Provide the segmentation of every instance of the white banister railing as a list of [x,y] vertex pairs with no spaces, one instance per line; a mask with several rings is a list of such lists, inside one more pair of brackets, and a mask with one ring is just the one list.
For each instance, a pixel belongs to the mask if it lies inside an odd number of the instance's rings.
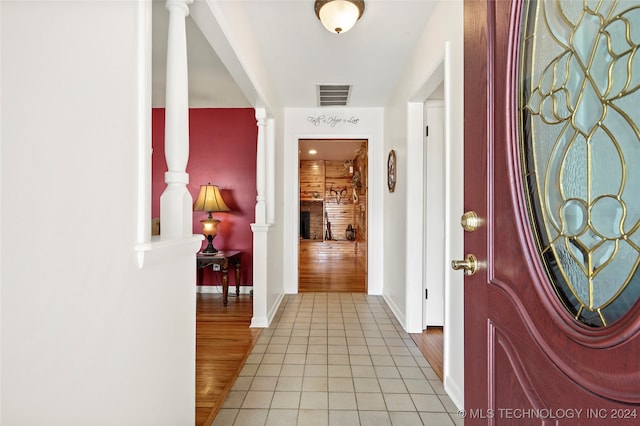
[[185,19],[189,12],[189,5],[193,0],[167,0],[166,7],[169,12],[169,20],[167,52],[165,131],[165,156],[168,170],[165,174],[165,181],[167,186],[160,198],[161,238],[166,239],[186,238],[192,236],[192,198],[186,186],[189,180],[186,170],[189,154],[189,118],[186,25]]

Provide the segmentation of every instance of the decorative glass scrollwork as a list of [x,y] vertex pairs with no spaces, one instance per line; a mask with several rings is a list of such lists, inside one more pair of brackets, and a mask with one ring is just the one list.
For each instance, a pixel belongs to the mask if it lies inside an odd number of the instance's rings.
[[519,79],[520,89],[519,109],[521,154],[530,213],[541,257],[557,295],[575,319],[594,327],[606,326],[620,318],[640,299],[640,231],[640,93],[640,2],[636,0],[530,0],[523,9]]

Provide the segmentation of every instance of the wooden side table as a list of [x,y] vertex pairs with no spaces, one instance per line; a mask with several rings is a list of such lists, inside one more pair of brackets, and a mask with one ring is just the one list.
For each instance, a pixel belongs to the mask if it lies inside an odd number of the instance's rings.
[[241,251],[225,251],[221,250],[214,254],[203,254],[199,252],[196,257],[197,261],[197,279],[198,285],[201,285],[203,272],[204,268],[210,267],[215,271],[221,271],[223,275],[222,279],[223,297],[223,303],[226,307],[228,303],[228,271],[229,265],[235,265],[235,275],[236,295],[239,296],[240,290],[240,267]]

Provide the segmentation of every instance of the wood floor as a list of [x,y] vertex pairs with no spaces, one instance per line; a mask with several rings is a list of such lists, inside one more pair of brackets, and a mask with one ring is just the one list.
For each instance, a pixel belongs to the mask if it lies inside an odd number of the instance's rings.
[[412,338],[439,378],[443,381],[443,327],[430,327],[422,333],[410,334]]
[[298,274],[299,292],[366,292],[366,272],[361,261],[354,254],[341,256],[329,255],[313,247],[324,246],[328,243],[301,242],[300,248]]
[[[214,419],[262,330],[249,328],[252,315],[253,298],[247,294],[242,294],[238,297],[230,297],[227,307],[223,306],[221,294],[197,294],[196,326],[196,426],[211,425]],[[300,263],[299,292],[366,292],[366,273],[360,269],[353,257],[342,261],[338,258],[318,260],[301,259]],[[438,376],[442,379],[442,330],[429,330],[428,332],[411,335],[414,340]]]
[[242,294],[238,297],[229,297],[229,304],[224,308],[221,294],[197,294],[196,325],[196,425],[210,425],[227,395],[262,329],[249,328],[252,316],[253,300],[249,294]]

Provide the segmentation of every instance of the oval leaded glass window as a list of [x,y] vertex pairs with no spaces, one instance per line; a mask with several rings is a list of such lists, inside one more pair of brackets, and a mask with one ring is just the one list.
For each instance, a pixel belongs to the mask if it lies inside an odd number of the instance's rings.
[[638,268],[640,252],[640,131],[637,124],[640,120],[640,1],[545,0],[527,2],[523,10],[519,79],[520,141],[531,219],[538,242],[539,253],[558,297],[575,319],[594,327],[606,326],[623,316],[640,298],[640,278]]

